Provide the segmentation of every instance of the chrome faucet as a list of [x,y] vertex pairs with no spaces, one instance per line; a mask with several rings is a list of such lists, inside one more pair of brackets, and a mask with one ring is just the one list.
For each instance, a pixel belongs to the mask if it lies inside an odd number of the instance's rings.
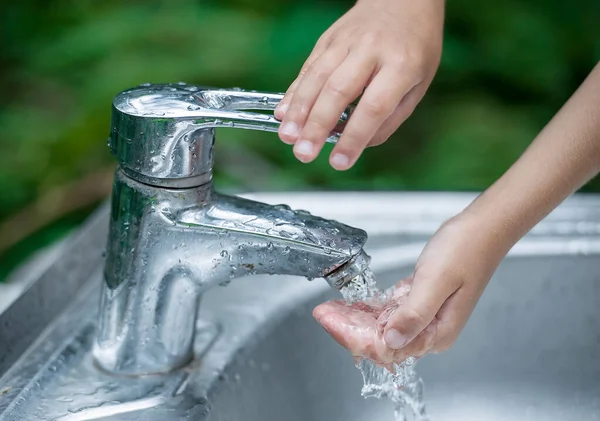
[[[104,370],[121,375],[139,375],[164,373],[183,366],[192,360],[197,317],[201,295],[209,288],[249,274],[284,274],[326,279],[332,287],[340,289],[366,268],[369,258],[362,250],[368,235],[362,230],[314,216],[304,211],[294,211],[284,205],[273,206],[237,197],[223,195],[213,191],[212,174],[215,127],[235,127],[276,132],[280,122],[269,114],[241,110],[273,110],[283,95],[231,90],[210,89],[181,83],[169,85],[144,85],[118,94],[113,101],[109,146],[119,163],[114,180],[111,216],[97,337],[93,352],[96,363]],[[353,108],[348,108],[327,141],[336,142]]]

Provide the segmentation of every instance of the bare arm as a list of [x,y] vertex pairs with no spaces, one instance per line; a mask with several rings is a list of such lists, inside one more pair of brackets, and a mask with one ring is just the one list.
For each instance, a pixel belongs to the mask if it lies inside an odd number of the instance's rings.
[[579,188],[600,171],[600,62],[575,93],[542,131],[517,162],[471,206],[471,211],[484,215],[493,228],[499,231],[499,239],[505,243],[505,247],[510,247],[570,194]]

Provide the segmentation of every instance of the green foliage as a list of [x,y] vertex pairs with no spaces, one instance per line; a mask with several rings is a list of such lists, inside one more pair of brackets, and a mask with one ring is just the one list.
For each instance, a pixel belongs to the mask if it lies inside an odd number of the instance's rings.
[[[111,99],[117,92],[140,83],[181,81],[223,87],[239,86],[250,89],[285,91],[322,32],[352,5],[353,1],[291,0],[134,1],[32,0],[5,4],[0,19],[0,97],[0,221],[37,199],[40,194],[112,163],[106,145]],[[217,183],[227,188],[298,189],[388,189],[481,190],[488,186],[512,163],[579,84],[600,57],[600,3],[596,0],[550,0],[481,2],[477,0],[455,0],[447,3],[446,36],[442,64],[433,86],[410,120],[385,145],[368,150],[353,170],[341,174],[329,168],[326,153],[308,167],[294,160],[290,147],[279,142],[274,134],[221,130],[216,157],[240,154],[254,157],[271,171],[260,186],[248,185],[243,167],[252,165],[244,161],[219,160]],[[594,180],[585,189],[600,192],[600,182]]]

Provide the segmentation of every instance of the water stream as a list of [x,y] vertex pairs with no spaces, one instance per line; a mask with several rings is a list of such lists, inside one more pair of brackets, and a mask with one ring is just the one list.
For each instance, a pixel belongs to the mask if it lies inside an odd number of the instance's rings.
[[[386,398],[391,400],[394,406],[395,421],[428,421],[423,395],[423,382],[415,370],[415,358],[410,358],[403,362],[394,366],[396,373],[394,374],[382,367],[378,366],[370,360],[364,359],[357,363],[357,367],[361,372],[364,384],[361,393],[364,398]],[[374,273],[368,268],[363,274],[358,276],[342,289],[341,293],[345,301],[350,304],[360,301],[369,301],[374,299],[385,300],[388,293],[381,291],[378,286]]]

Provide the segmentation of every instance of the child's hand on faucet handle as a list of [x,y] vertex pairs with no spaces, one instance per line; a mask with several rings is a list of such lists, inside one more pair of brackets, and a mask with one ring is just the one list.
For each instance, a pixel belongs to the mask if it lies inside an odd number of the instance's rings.
[[346,170],[354,164],[366,146],[381,145],[408,118],[429,87],[439,64],[442,46],[444,0],[359,0],[356,5],[331,26],[319,39],[296,79],[291,85],[274,113],[282,123],[278,134],[285,143],[294,144],[294,153],[299,160],[306,163],[315,159],[347,106],[363,94],[342,135],[330,156],[330,163],[336,170]]

